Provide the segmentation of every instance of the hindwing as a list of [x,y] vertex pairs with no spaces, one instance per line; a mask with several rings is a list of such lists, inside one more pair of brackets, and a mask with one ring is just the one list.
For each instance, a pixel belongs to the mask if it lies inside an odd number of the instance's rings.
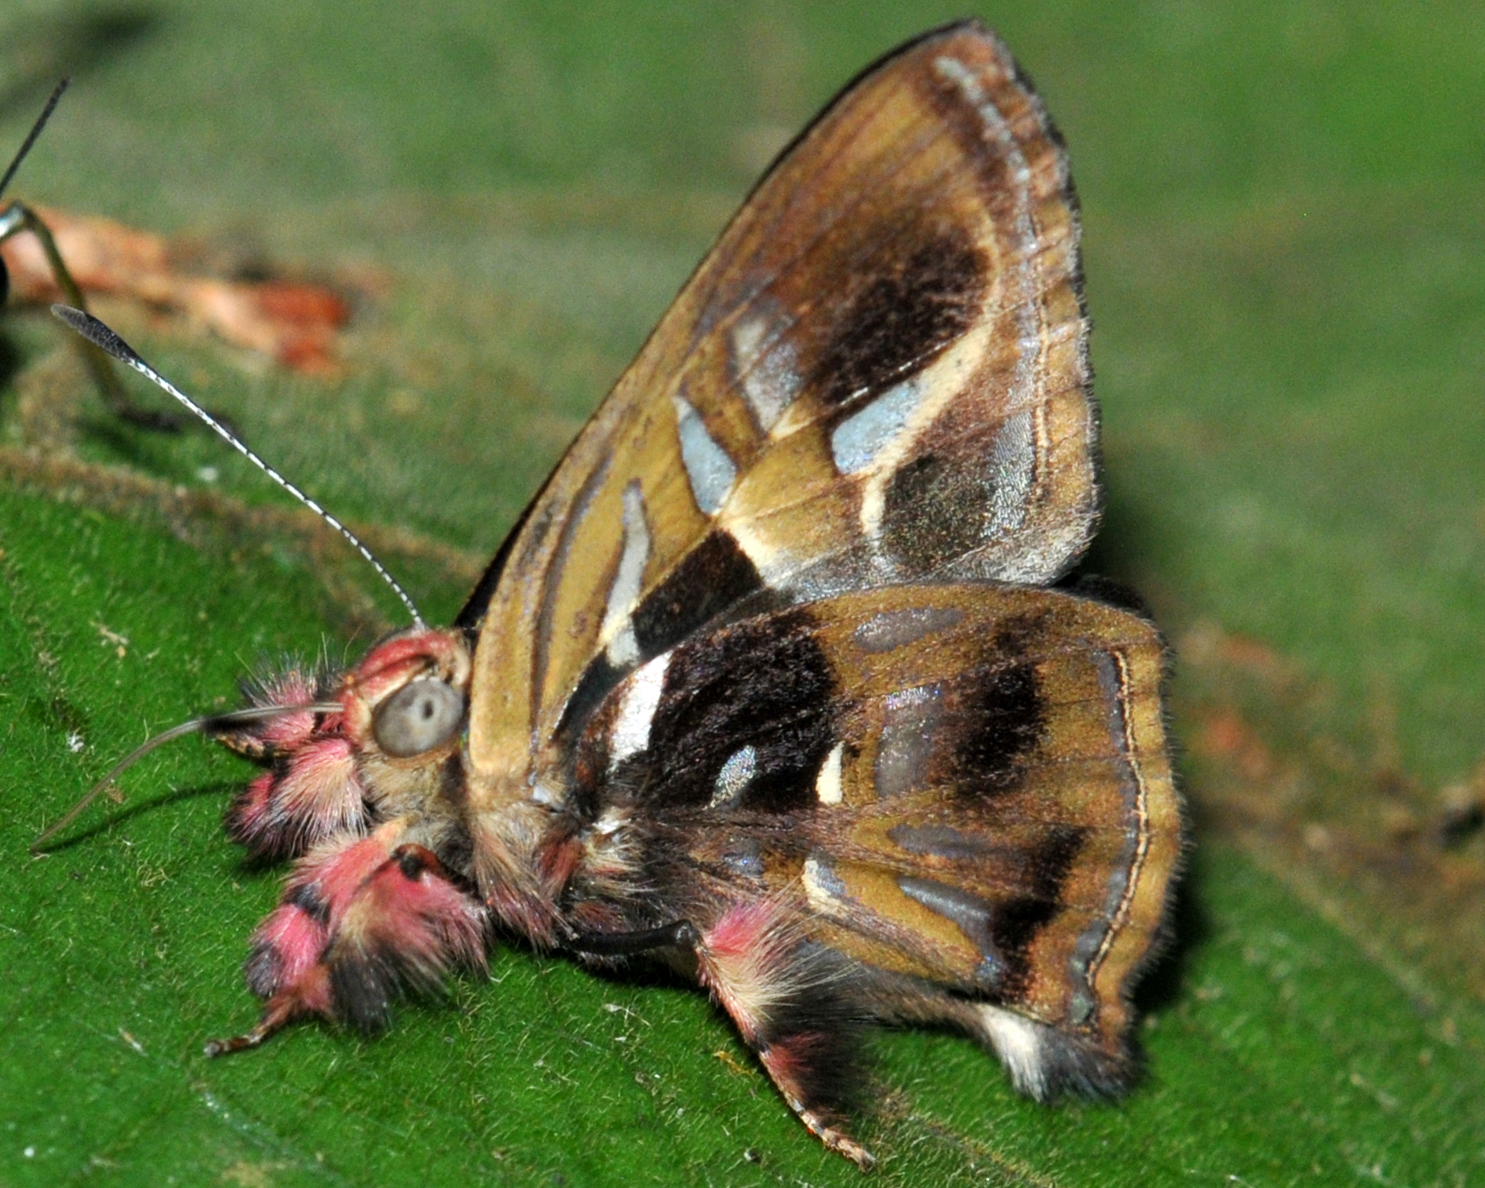
[[[657,918],[686,917],[704,929],[733,903],[766,899],[790,904],[816,939],[876,972],[876,980],[920,1012],[943,1014],[943,994],[1000,1007],[1082,1037],[1112,1058],[1122,1057],[1129,1018],[1124,991],[1155,936],[1180,844],[1180,824],[1160,713],[1161,643],[1153,626],[1126,612],[1059,592],[975,583],[886,588],[814,601],[720,627],[651,660],[618,684],[588,724],[576,753],[572,782],[587,819],[603,821],[588,866],[603,870],[605,845],[623,850],[649,874]],[[590,928],[653,925],[632,900],[613,904],[581,885],[574,894]]]
[[975,25],[960,25],[926,36],[886,59],[849,86],[767,173],[548,482],[466,609],[461,624],[479,628],[469,746],[476,806],[534,780],[539,754],[566,722],[575,727],[619,677],[716,618],[887,583],[974,578],[1044,584],[1062,573],[1085,547],[1095,515],[1094,431],[1079,291],[1078,228],[1063,152],[1041,105],[998,40]]

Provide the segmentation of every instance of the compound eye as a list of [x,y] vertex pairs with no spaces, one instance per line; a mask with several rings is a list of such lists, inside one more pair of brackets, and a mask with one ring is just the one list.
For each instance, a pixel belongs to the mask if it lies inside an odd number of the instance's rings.
[[442,680],[422,679],[410,682],[386,700],[375,712],[373,728],[377,743],[387,755],[400,758],[416,756],[442,745],[459,729],[464,715],[464,697]]

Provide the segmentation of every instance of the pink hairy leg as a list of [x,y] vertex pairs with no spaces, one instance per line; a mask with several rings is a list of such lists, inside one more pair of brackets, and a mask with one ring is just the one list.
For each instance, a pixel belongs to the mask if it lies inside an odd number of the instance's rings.
[[207,1054],[216,1055],[256,1047],[289,1021],[312,1014],[371,1030],[387,1022],[393,998],[403,988],[419,989],[434,986],[453,964],[483,968],[488,918],[481,902],[458,884],[431,850],[404,841],[406,821],[389,821],[366,838],[345,838],[302,859],[291,876],[280,906],[258,927],[245,971],[250,989],[266,1002],[259,1024],[245,1035],[207,1045]]
[[808,1128],[828,1146],[867,1169],[875,1165],[875,1158],[836,1124],[858,1084],[859,1030],[864,1017],[851,1001],[850,970],[832,954],[806,946],[795,909],[783,897],[770,900],[735,904],[704,932],[696,949],[701,980],[735,1022],[784,1098]]

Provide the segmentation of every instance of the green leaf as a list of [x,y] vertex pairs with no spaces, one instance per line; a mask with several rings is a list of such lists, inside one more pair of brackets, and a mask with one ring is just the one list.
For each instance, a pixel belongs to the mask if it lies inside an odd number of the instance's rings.
[[[1460,1186],[1485,1180],[1485,839],[1467,832],[1469,799],[1485,794],[1485,403],[1479,399],[1485,244],[1479,216],[1485,20],[1474,5],[1356,9],[1311,4],[1011,4],[986,12],[1033,74],[1068,138],[1083,198],[1109,509],[1092,564],[1148,594],[1175,648],[1172,708],[1193,815],[1193,856],[1175,916],[1175,945],[1144,989],[1149,1078],[1125,1101],[1042,1107],[1011,1095],[994,1060],[954,1035],[884,1034],[863,1138],[882,1158],[880,1184],[1369,1183]],[[352,654],[400,615],[374,578],[203,433],[162,440],[108,421],[48,318],[18,311],[0,324],[0,884],[0,1184],[858,1184],[858,1172],[806,1135],[702,995],[663,981],[605,979],[519,949],[497,953],[489,981],[461,980],[445,1004],[413,1004],[375,1041],[301,1025],[250,1056],[208,1061],[201,1043],[249,1026],[256,1013],[237,972],[249,931],[276,900],[279,872],[246,866],[218,822],[250,766],[192,740],[152,755],[47,858],[27,855],[35,835],[146,734],[235,700],[240,675],[281,652]],[[113,10],[18,0],[0,16],[0,144],[17,144],[57,72],[73,69],[77,82],[17,183],[15,196],[198,238],[211,251],[275,261],[370,292],[344,344],[345,377],[317,382],[269,370],[182,326],[118,303],[100,309],[154,362],[232,420],[260,451],[370,536],[433,620],[451,616],[470,581],[779,142],[870,57],[953,12],[928,4],[692,5],[229,3]]]

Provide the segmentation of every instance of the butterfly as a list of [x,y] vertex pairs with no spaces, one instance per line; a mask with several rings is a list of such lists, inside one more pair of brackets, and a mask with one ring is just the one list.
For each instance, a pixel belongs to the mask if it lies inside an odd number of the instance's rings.
[[291,1020],[314,1015],[372,1030],[386,1023],[397,994],[437,984],[455,967],[482,968],[491,939],[506,934],[599,968],[657,960],[702,986],[730,1018],[792,1110],[828,1146],[866,1167],[873,1158],[848,1132],[866,1025],[947,1024],[995,1051],[1023,1093],[1117,1093],[1136,1075],[1130,990],[1157,945],[1183,838],[1161,715],[1162,639],[1147,618],[1059,582],[1087,548],[1097,518],[1096,443],[1074,197],[1063,147],[1040,101],[996,36],[968,21],[937,29],[893,51],[850,84],[770,168],[513,529],[449,630],[414,623],[338,674],[291,667],[256,686],[251,720],[218,720],[209,732],[265,766],[228,811],[228,833],[258,858],[294,860],[281,903],[254,933],[245,976],[265,1007],[257,1027],[208,1051],[252,1048]]

